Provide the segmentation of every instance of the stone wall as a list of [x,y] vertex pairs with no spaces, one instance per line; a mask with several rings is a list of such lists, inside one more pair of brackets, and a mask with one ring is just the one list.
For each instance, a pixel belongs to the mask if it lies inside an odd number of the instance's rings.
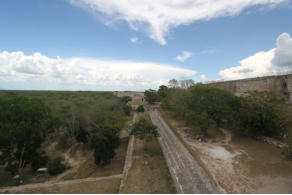
[[281,96],[284,100],[290,103],[292,103],[292,74],[287,74],[289,75],[270,76],[262,77],[247,79],[228,81],[218,82],[206,84],[206,85],[222,89],[228,90],[235,94],[235,95],[239,95],[243,94],[248,91],[256,90],[261,91],[271,91],[275,92]]

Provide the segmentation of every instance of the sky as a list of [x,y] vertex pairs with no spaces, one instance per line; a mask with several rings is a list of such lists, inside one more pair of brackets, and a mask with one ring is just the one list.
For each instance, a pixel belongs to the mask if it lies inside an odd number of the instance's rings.
[[74,90],[119,91],[125,90],[142,91],[150,88],[157,89],[160,85],[167,84],[170,79],[174,78],[178,80],[191,79],[197,82],[205,82],[217,80],[234,80],[275,74],[292,69],[292,0],[157,0],[153,1],[145,0],[8,0],[0,0],[0,89],[25,90]]

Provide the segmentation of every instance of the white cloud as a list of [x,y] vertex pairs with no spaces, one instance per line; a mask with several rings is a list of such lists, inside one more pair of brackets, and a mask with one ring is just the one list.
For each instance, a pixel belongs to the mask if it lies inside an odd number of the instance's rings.
[[276,66],[283,67],[288,66],[292,66],[292,40],[291,36],[287,33],[283,33],[278,37],[277,42],[277,47],[275,51],[275,56],[273,60],[273,64]]
[[183,25],[188,25],[196,21],[203,20],[209,20],[220,17],[229,16],[234,16],[239,14],[246,9],[253,6],[263,6],[272,8],[282,3],[289,3],[289,0],[170,0],[103,0],[66,0],[74,5],[84,8],[96,14],[100,14],[98,18],[103,18],[104,24],[112,24],[118,21],[126,21],[133,30],[146,32],[149,36],[152,39],[165,46],[166,42],[165,38],[171,29]]
[[206,75],[202,74],[201,76],[200,74],[200,77],[202,81],[203,82],[207,81],[207,79]]
[[130,42],[135,43],[136,43],[138,42],[138,38],[136,37],[132,37],[131,39],[130,37]]
[[266,52],[262,51],[255,54],[241,61],[240,62],[241,65],[222,70],[218,73],[225,79],[239,79],[255,77],[263,75],[268,73],[272,73],[274,69],[274,67],[272,63],[272,60],[274,57],[275,48],[271,50]]
[[216,50],[212,49],[208,49],[210,50],[203,50],[199,52],[194,53],[194,55],[199,55],[212,54],[216,53]]
[[277,40],[277,47],[272,49],[268,51],[262,51],[255,54],[254,55],[240,61],[241,65],[225,69],[218,73],[225,79],[239,79],[255,77],[260,76],[277,73],[278,71],[290,69],[292,68],[292,39],[288,33],[282,33]]
[[[80,58],[62,59],[60,57],[54,58],[50,58],[39,53],[36,53],[30,56],[25,55],[23,52],[9,52],[5,51],[0,54],[0,80],[12,82],[23,82],[42,83],[57,82],[61,89],[66,89],[65,86],[84,86],[93,90],[142,90],[150,88],[156,88],[162,84],[166,84],[171,78],[184,78],[193,76],[195,71],[164,64],[160,64],[148,62],[121,61],[117,60],[104,60]],[[79,88],[77,87],[76,90],[86,90],[83,88]]]
[[183,62],[187,59],[191,57],[192,57],[193,54],[192,53],[187,51],[183,51],[182,54],[182,55],[176,57],[176,60]]
[[183,62],[188,59],[194,56],[196,56],[208,54],[212,54],[216,53],[216,50],[210,49],[208,50],[203,50],[198,52],[194,52],[184,51],[183,50],[182,55],[177,56],[176,59],[177,60]]

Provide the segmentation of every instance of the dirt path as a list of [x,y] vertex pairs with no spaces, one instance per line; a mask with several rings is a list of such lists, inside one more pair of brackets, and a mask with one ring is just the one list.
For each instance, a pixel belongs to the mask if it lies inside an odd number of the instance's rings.
[[214,183],[209,177],[204,170],[196,161],[189,152],[172,131],[165,122],[157,111],[151,111],[150,114],[153,123],[158,126],[159,134],[160,132],[159,142],[161,146],[167,162],[178,193],[201,193],[220,193]]
[[123,178],[122,178],[119,190],[119,194],[122,194],[123,192],[124,186],[127,179],[129,169],[131,168],[132,164],[132,158],[134,147],[133,149],[134,143],[134,136],[131,136],[129,140],[128,148],[127,153],[127,154],[124,167],[123,174]]
[[51,181],[42,183],[30,184],[18,186],[10,187],[0,188],[0,193],[7,193],[5,192],[14,193],[19,192],[24,190],[38,188],[45,187],[49,187],[57,185],[74,184],[76,184],[84,182],[88,182],[105,180],[112,179],[121,179],[123,175],[121,174],[117,174],[119,175],[114,175],[106,177],[89,178],[81,179],[69,180],[65,181],[53,182]]
[[[123,177],[121,181],[119,190],[119,194],[122,194],[123,192],[124,186],[127,179],[129,169],[132,167],[132,160],[134,148],[134,137],[135,136],[131,135],[129,140],[127,152],[126,156],[125,163],[123,171]],[[137,121],[136,120],[137,115],[135,112],[133,115],[133,122]]]

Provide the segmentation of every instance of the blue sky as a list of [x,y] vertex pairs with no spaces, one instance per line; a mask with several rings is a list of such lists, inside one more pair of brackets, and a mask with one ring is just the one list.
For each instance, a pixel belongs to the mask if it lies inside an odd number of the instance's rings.
[[99,0],[0,0],[0,69],[0,89],[43,89],[66,90],[143,90],[149,88],[156,88],[161,84],[167,84],[167,80],[173,77],[177,79],[193,79],[197,81],[203,81],[219,79],[240,79],[274,73],[280,69],[290,69],[292,65],[292,41],[290,36],[292,32],[292,17],[291,0],[259,0],[257,4],[247,0],[238,0],[231,3],[227,0],[212,1],[207,5],[200,5],[198,0],[182,0],[170,5],[167,0],[159,0],[153,4],[149,1],[141,0],[134,4],[129,1]]

